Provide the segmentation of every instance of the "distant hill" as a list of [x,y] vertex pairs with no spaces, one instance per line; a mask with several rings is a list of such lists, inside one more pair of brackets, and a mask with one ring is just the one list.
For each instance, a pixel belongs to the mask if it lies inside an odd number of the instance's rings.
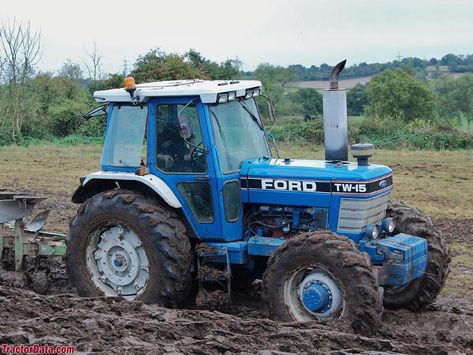
[[[297,88],[311,88],[320,90],[329,89],[329,79],[326,80],[315,80],[297,81],[287,84],[288,87]],[[345,79],[339,81],[339,87],[347,89],[351,89],[358,84],[365,84],[369,83],[373,75],[364,77]],[[436,74],[441,74],[449,76],[453,78],[457,78],[463,75],[472,73],[459,73],[449,72],[447,68],[447,70],[436,70],[434,65],[431,70],[427,70],[427,74],[426,79],[428,80],[435,79]]]
[[[329,80],[312,80],[308,81],[302,81],[292,82],[287,86],[298,88],[310,88],[317,89],[321,90],[329,88]],[[367,77],[354,78],[342,80],[339,81],[339,85],[341,88],[350,89],[359,84],[367,84],[371,80],[372,76],[365,76]]]

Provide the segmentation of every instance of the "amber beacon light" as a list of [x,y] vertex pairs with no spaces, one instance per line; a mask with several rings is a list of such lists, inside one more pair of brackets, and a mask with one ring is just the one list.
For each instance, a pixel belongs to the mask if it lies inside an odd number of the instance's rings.
[[132,92],[136,90],[136,86],[135,79],[132,77],[126,77],[124,80],[125,90],[128,92]]

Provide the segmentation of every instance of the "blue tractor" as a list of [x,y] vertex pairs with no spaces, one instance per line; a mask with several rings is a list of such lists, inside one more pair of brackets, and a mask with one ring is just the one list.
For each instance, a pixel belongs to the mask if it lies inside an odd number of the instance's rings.
[[325,160],[302,160],[276,157],[271,149],[255,99],[262,91],[260,81],[213,81],[191,80],[159,82],[136,85],[132,77],[125,79],[125,88],[94,92],[94,98],[102,105],[88,113],[87,117],[107,113],[107,126],[100,171],[83,177],[71,200],[81,205],[70,224],[67,246],[66,264],[72,281],[81,296],[116,296],[178,308],[195,298],[196,285],[211,281],[229,289],[242,287],[262,278],[263,297],[273,318],[282,321],[339,318],[346,319],[357,333],[370,334],[378,328],[383,307],[419,309],[434,301],[444,284],[448,272],[449,254],[439,233],[434,230],[431,220],[414,209],[401,204],[390,204],[390,194],[393,188],[392,171],[389,167],[368,163],[374,147],[369,144],[353,144],[351,151],[357,162],[348,162],[346,92],[338,87],[338,76],[344,65],[343,61],[333,69],[330,89],[324,91],[324,108]]

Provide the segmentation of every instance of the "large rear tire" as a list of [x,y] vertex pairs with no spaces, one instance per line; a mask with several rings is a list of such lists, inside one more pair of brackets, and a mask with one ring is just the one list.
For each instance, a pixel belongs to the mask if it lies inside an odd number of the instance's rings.
[[91,297],[100,295],[113,296],[121,296],[131,300],[138,300],[148,303],[156,303],[168,307],[176,307],[186,302],[192,283],[192,252],[185,226],[173,210],[155,199],[133,191],[123,190],[112,190],[94,196],[81,205],[76,216],[70,221],[70,232],[66,241],[67,248],[66,265],[71,281],[81,296]]
[[398,309],[399,308],[408,308],[412,310],[419,310],[432,303],[437,297],[444,285],[449,272],[450,253],[445,244],[443,236],[440,231],[436,231],[431,219],[427,216],[423,215],[418,209],[409,207],[402,203],[394,203],[389,205],[387,212],[387,216],[395,219],[396,223],[394,234],[400,233],[404,233],[424,238],[428,243],[428,261],[425,274],[405,286],[399,287],[385,287],[384,298],[384,305],[388,308]]
[[[379,327],[382,310],[382,302],[377,281],[373,273],[369,257],[365,254],[360,252],[351,240],[328,231],[306,232],[290,239],[269,258],[266,270],[263,277],[263,296],[268,306],[272,318],[283,321],[303,321],[321,318],[340,318],[348,321],[355,332],[367,335],[375,333]],[[327,295],[326,299],[312,297],[323,294]]]

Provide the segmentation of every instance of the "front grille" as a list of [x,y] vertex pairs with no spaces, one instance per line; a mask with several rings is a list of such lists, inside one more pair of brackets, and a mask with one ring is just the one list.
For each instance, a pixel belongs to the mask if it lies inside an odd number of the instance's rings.
[[358,233],[364,231],[368,224],[378,224],[385,216],[386,210],[388,206],[389,198],[390,193],[388,193],[368,199],[354,198],[341,198],[339,218],[338,221],[338,232]]

